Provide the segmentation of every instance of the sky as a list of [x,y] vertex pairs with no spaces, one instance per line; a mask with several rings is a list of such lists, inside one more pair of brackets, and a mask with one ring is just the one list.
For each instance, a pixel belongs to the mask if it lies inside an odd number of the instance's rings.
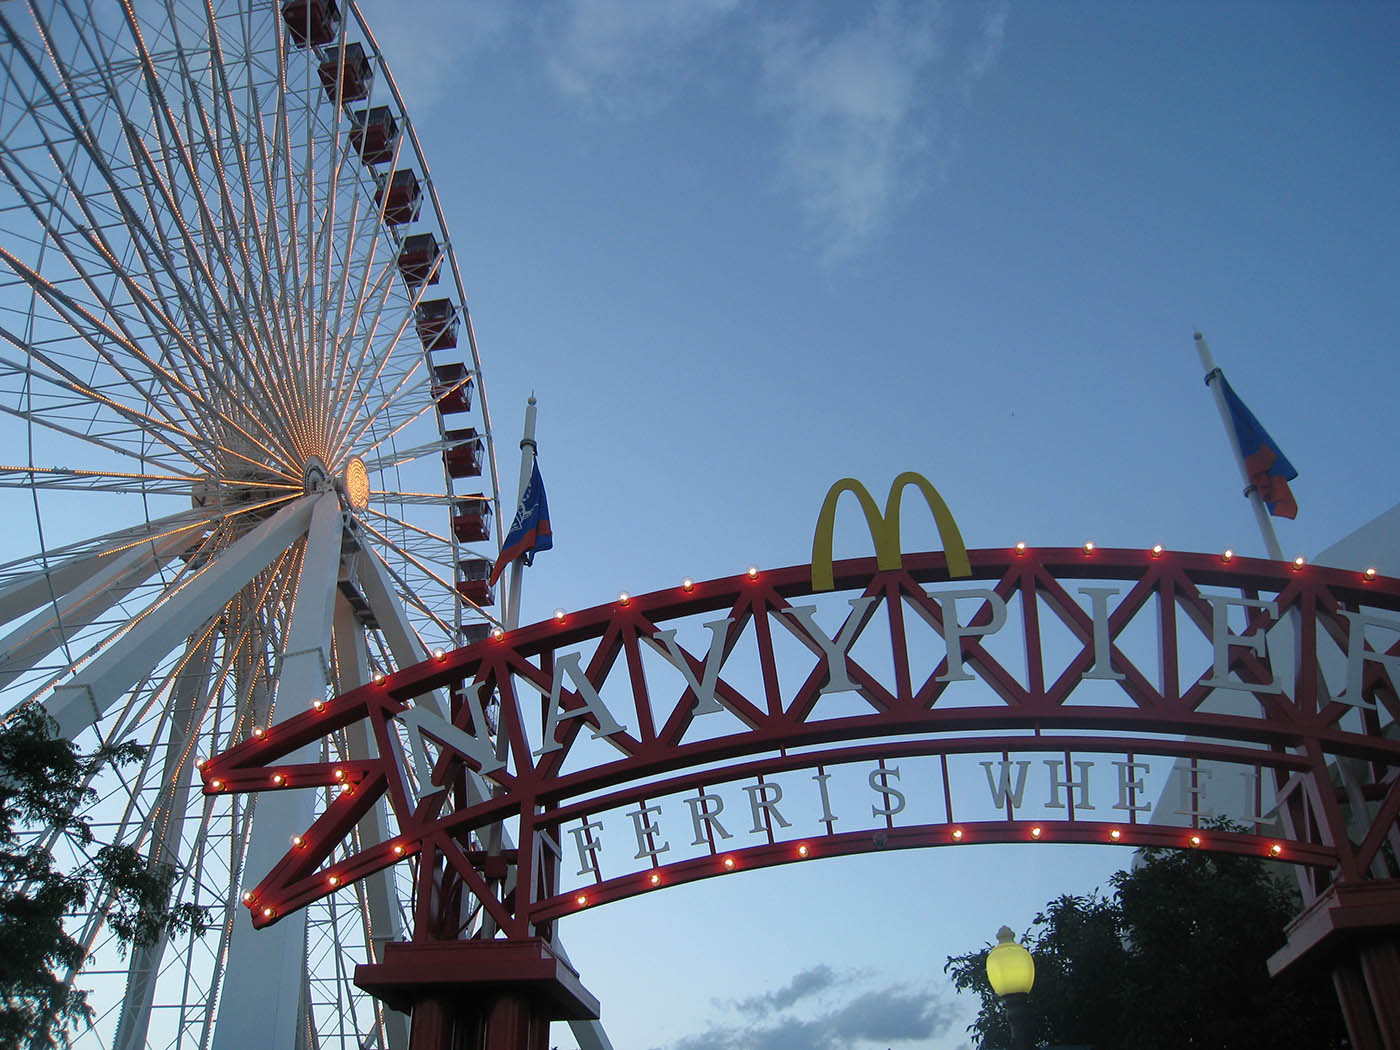
[[[939,487],[970,546],[1101,544],[1264,554],[1192,343],[1199,327],[1234,386],[1297,467],[1298,520],[1278,524],[1285,554],[1313,554],[1396,503],[1397,443],[1387,440],[1400,380],[1400,69],[1400,5],[1381,3],[755,3],[738,0],[554,0],[534,3],[372,0],[361,5],[404,95],[445,211],[480,345],[503,478],[513,478],[526,397],[537,395],[539,463],[548,491],[556,546],[527,572],[522,621],[696,579],[807,562],[815,515],[831,482],[852,475],[881,495],[898,472],[915,469]],[[1023,931],[1048,899],[1101,887],[1127,851],[1039,845],[872,855],[709,880],[570,918],[563,938],[618,1050],[822,1050],[839,1047],[952,1050],[963,1045],[975,1004],[955,998],[942,971],[946,957],[990,942],[1001,923]],[[869,554],[869,537],[855,527],[837,529],[837,556]]]

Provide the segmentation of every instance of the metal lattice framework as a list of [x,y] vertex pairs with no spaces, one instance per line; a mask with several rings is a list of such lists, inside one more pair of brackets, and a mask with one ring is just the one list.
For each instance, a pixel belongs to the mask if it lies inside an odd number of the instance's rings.
[[[401,892],[390,873],[307,913],[295,930],[259,940],[233,922],[242,872],[280,855],[288,831],[324,808],[327,799],[209,800],[193,790],[196,759],[370,679],[375,668],[411,662],[486,634],[492,622],[485,572],[501,541],[495,454],[465,290],[429,168],[384,58],[355,6],[327,0],[15,0],[0,4],[0,437],[0,484],[10,498],[5,552],[0,552],[0,678],[6,714],[41,702],[64,734],[84,747],[133,741],[149,749],[139,768],[100,773],[90,785],[100,798],[87,814],[101,842],[122,842],[175,869],[178,900],[210,908],[212,933],[118,955],[99,898],[74,928],[91,961],[76,979],[91,990],[98,1023],[76,1039],[119,1048],[365,1043],[404,1046],[407,1029],[343,979],[402,929]],[[363,758],[369,740],[352,728],[319,741],[320,758]],[[90,855],[83,842],[39,832],[35,844],[75,867]],[[381,832],[382,817],[355,831],[366,846]]]
[[[813,590],[813,568],[802,566],[683,585],[547,620],[393,673],[237,746],[204,767],[208,794],[338,788],[340,795],[245,896],[255,924],[267,927],[371,874],[406,861],[415,871],[415,940],[553,937],[555,920],[578,909],[733,871],[877,849],[1038,840],[1180,846],[1250,853],[1294,862],[1308,903],[1336,887],[1367,886],[1395,913],[1400,839],[1400,699],[1400,581],[1360,572],[1226,556],[1089,548],[970,551],[967,578],[951,578],[944,554],[905,555],[896,569],[865,559],[836,563],[830,592]],[[1140,776],[1148,755],[1183,762],[1193,785],[1208,767],[1247,773],[1253,794],[1242,830],[1209,829],[1194,806],[1183,819],[1154,822]],[[993,813],[972,805],[949,765],[968,755],[992,756],[1005,778],[1012,756],[1033,755],[1083,776],[1081,789],[1066,779],[1055,813],[1036,812],[1003,789]],[[869,768],[870,786],[890,804],[897,763],[928,762],[937,800],[933,819],[917,819],[891,803],[872,827],[837,832],[825,778],[846,767]],[[819,782],[824,818],[817,834],[789,831],[774,785],[797,770]],[[375,736],[379,757],[361,762],[299,762],[296,755],[315,740],[359,723]],[[753,809],[752,839],[731,846],[711,799],[741,780]],[[379,798],[387,798],[398,832],[373,848],[357,849],[345,836]],[[1117,805],[1093,807],[1081,758],[1118,756]],[[625,829],[602,850],[596,838],[611,814]],[[442,689],[452,690],[451,725],[440,721]],[[693,825],[696,843],[687,856],[676,833]],[[664,800],[679,801],[662,829]]]

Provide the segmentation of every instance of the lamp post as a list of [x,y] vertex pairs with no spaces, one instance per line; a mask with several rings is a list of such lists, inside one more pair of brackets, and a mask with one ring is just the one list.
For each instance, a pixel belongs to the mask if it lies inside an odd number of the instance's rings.
[[986,961],[986,972],[993,990],[1003,1001],[1007,1014],[1011,1032],[1010,1050],[1033,1050],[1033,1037],[1029,1015],[1028,996],[1034,981],[1034,963],[1031,953],[1015,941],[1015,935],[1009,927],[1002,926],[997,933],[998,944],[989,951]]

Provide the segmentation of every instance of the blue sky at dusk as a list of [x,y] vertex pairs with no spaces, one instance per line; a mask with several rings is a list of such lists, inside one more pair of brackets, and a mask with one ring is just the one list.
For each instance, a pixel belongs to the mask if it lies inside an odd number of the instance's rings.
[[[1298,520],[1278,526],[1285,553],[1313,554],[1397,502],[1393,409],[1400,386],[1400,5],[1377,3],[750,3],[728,0],[418,3],[361,4],[397,79],[432,169],[469,295],[506,488],[512,488],[525,398],[539,397],[539,459],[551,506],[556,545],[527,572],[523,621],[696,579],[807,562],[816,513],[830,483],[849,474],[881,496],[896,473],[915,469],[938,485],[971,547],[1082,543],[1264,553],[1191,342],[1199,326],[1238,392],[1297,466]],[[824,1050],[829,1047],[959,1048],[974,1004],[954,999],[941,970],[946,956],[988,942],[1002,922],[1023,930],[1048,898],[1101,886],[1128,851],[1039,846],[905,852],[773,869],[627,901],[567,921],[563,937],[618,1050]],[[870,538],[843,516],[836,555],[869,554]],[[932,527],[909,516],[906,549],[937,545]]]

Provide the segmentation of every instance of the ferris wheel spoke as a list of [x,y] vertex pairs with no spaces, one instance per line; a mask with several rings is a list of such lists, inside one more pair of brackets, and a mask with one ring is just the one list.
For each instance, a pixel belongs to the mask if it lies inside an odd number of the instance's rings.
[[[338,119],[332,121],[329,143],[330,156],[334,158],[328,173],[324,208],[319,210],[320,226],[316,239],[308,243],[308,273],[315,265],[319,270],[316,286],[320,296],[309,296],[314,326],[312,343],[316,350],[308,380],[309,385],[314,392],[315,425],[324,442],[326,425],[325,406],[333,402],[332,370],[333,362],[331,315],[332,311],[332,289],[336,282],[333,269],[338,217],[337,208],[344,196],[338,192],[348,152],[342,148],[342,125]],[[314,96],[317,76],[309,61],[305,65],[306,93]],[[347,19],[342,19],[337,46],[339,54],[344,55]],[[307,192],[308,216],[313,215],[314,203],[313,184],[308,180]],[[358,213],[359,194],[352,198],[351,222]],[[348,269],[342,268],[342,282],[348,279]],[[332,105],[339,112],[338,104],[332,99]]]
[[[332,368],[327,374],[342,376],[338,386],[326,386],[330,403],[349,404],[353,385],[365,372],[374,345],[372,336],[378,329],[396,282],[392,279],[393,269],[387,265],[377,271],[372,289],[370,279],[380,242],[378,234],[383,215],[382,209],[366,213],[362,221],[359,217],[359,199],[357,196],[347,229],[349,238],[365,240],[369,262],[363,269],[356,302],[362,305],[359,312],[367,318],[366,331],[371,334],[363,340],[358,361],[353,367]],[[384,360],[404,332],[412,313],[429,284],[426,280],[409,296],[409,302],[400,309],[400,320],[392,339],[384,342]],[[397,170],[404,140],[400,135],[387,162],[388,171]],[[350,275],[348,269],[342,272],[342,284],[337,303],[337,318],[343,311]],[[330,365],[342,365],[341,347],[349,348],[349,340],[331,344]],[[349,151],[340,151],[333,174],[336,178],[349,155]],[[344,415],[343,411],[334,426],[338,436]],[[374,309],[366,310],[363,304],[373,301]],[[371,373],[378,375],[377,366]]]
[[[351,214],[346,224],[347,252],[354,257],[356,244],[363,241],[364,263],[357,274],[352,273],[354,268],[346,266],[340,268],[339,288],[335,300],[335,320],[326,336],[327,358],[321,387],[324,405],[345,404],[347,391],[351,389],[359,374],[359,367],[347,367],[348,357],[345,351],[365,317],[363,306],[367,299],[368,284],[379,248],[378,230],[373,225],[374,216],[362,207],[362,195],[355,194],[350,203]],[[343,335],[333,335],[343,331],[342,325],[348,311],[354,322]],[[359,281],[352,304],[350,300],[352,274]],[[335,424],[329,416],[323,421],[328,433],[334,429]],[[337,179],[345,158],[343,154],[337,162]],[[371,330],[377,325],[377,316],[369,321]]]
[[[0,337],[27,352],[30,357],[55,373],[58,378],[52,378],[28,365],[1,358],[0,363],[60,389],[66,388],[95,405],[101,405],[128,424],[151,436],[178,456],[193,463],[200,463],[193,451],[203,443],[196,435],[119,402],[84,382],[50,355],[26,342],[7,328],[0,326]],[[188,448],[173,439],[172,434],[190,443]],[[0,258],[7,254],[0,248]],[[13,414],[20,414],[20,410],[12,410]],[[134,454],[130,451],[126,451],[127,457]]]
[[[77,267],[92,295],[122,332],[122,337],[112,339],[138,361],[151,370],[188,421],[191,403],[206,406],[224,423],[271,457],[273,452],[260,440],[255,438],[213,401],[209,390],[190,387],[174,372],[142,351],[125,312],[88,277],[85,268]],[[170,307],[160,305],[132,279],[125,267],[117,266],[114,271],[118,282],[131,299],[132,307],[161,349],[163,357],[170,357],[168,342],[163,333],[172,333],[182,353],[186,372],[198,378],[210,371],[197,350],[167,315]],[[17,164],[7,162],[8,149],[0,144],[0,169],[19,189],[32,213],[41,221],[56,245],[63,247],[65,237],[58,227],[43,215],[37,200],[19,185]],[[87,206],[82,206],[87,223],[70,222],[96,251],[110,259],[116,258],[113,248],[101,231],[100,224]],[[74,304],[73,309],[95,328],[104,328],[100,321]],[[224,401],[235,400],[222,380],[212,389],[225,394]],[[97,354],[110,358],[103,343],[88,340]],[[70,195],[79,200],[83,199],[70,184]],[[120,372],[121,364],[112,359],[112,367]],[[185,394],[187,400],[181,399],[175,391]],[[264,427],[267,437],[273,435]]]
[[[214,308],[215,317],[211,317],[203,303],[192,296],[185,306],[192,320],[199,320],[210,346],[222,347],[230,343],[236,354],[263,366],[251,369],[235,368],[229,370],[255,404],[262,408],[267,418],[282,420],[294,419],[294,404],[285,396],[280,383],[268,381],[269,376],[286,376],[292,362],[267,359],[256,341],[250,345],[242,326],[236,322],[228,304],[218,290],[219,285],[179,212],[179,205],[144,142],[138,137],[134,128],[127,128],[127,138],[133,157],[140,161],[143,169],[142,186],[153,209],[167,214],[179,228],[178,243],[186,263],[197,275]],[[227,360],[229,356],[226,348],[221,355]],[[157,196],[149,194],[153,187]]]
[[[7,24],[6,29],[15,53],[22,58],[51,107],[59,114],[75,145],[83,150],[85,160],[101,177],[131,237],[131,245],[140,253],[143,245],[155,252],[166,280],[175,285],[176,292],[185,309],[200,312],[194,291],[181,278],[181,269],[162,240],[150,231],[127,199],[128,189],[117,179],[101,145],[104,140],[99,130],[86,115],[82,101],[85,93],[76,88],[67,69],[57,58],[59,51],[46,21],[33,11],[37,29],[49,53],[55,56],[55,72],[64,82],[66,90],[61,97],[25,45],[21,43]],[[121,98],[113,80],[94,55],[94,67],[106,89],[108,100],[114,107],[120,106]],[[68,180],[68,167],[59,156],[56,143],[45,128],[43,136],[47,149],[70,189],[75,189]],[[145,201],[148,214],[158,216],[163,212],[147,194]],[[78,33],[85,47],[91,47],[90,34]],[[150,257],[145,257],[146,272],[153,272]],[[13,66],[7,62],[7,71],[14,78]],[[119,265],[115,268],[119,274],[125,268]],[[133,159],[142,153],[139,146]],[[127,144],[132,142],[128,133]]]
[[[354,447],[378,422],[383,414],[412,388],[407,384],[425,363],[423,356],[415,355],[411,364],[396,377],[389,377],[393,385],[375,410],[366,409],[369,401],[383,380],[392,360],[391,350],[404,337],[412,314],[409,310],[397,322],[391,337],[383,341],[381,353],[377,359],[372,358],[373,334],[379,323],[378,314],[365,338],[359,361],[352,372],[359,389],[345,388],[343,406],[337,418],[333,432],[337,447]],[[382,312],[390,288],[390,282],[381,275],[379,307]],[[426,407],[431,407],[435,402],[430,398]]]
[[[396,585],[399,598],[431,621],[449,638],[455,637],[455,630],[419,596],[418,589],[409,584],[398,570],[386,563],[384,567]],[[417,570],[427,580],[437,585],[455,601],[459,595],[454,586],[416,558],[404,547],[391,541],[387,537],[362,522],[366,530],[376,535],[384,546]],[[495,619],[479,609],[488,619]],[[462,601],[470,601],[463,596]]]
[[[430,565],[414,556],[407,543],[393,538],[361,519],[360,524],[363,529],[374,537],[386,548],[396,554],[420,573],[428,580],[434,582],[445,592],[455,594],[455,586],[437,573]],[[395,527],[406,526],[406,522],[384,515],[386,523],[392,523]],[[401,578],[398,582],[408,591],[416,595],[417,588],[409,588]]]
[[[235,204],[236,193],[228,188],[223,164],[216,166],[225,208],[232,221],[241,216],[240,235],[235,238],[248,270],[247,286],[258,298],[257,322],[262,327],[267,345],[281,345],[288,339],[291,328],[284,296],[268,295],[272,270],[264,238],[258,236],[257,207],[253,192],[256,185],[250,165],[245,135],[251,139],[255,127],[261,137],[262,123],[256,116],[262,109],[255,85],[250,76],[248,87],[249,98],[248,119],[240,120],[234,101],[234,91],[224,58],[223,38],[211,4],[205,4],[205,12],[214,91],[221,103],[220,107],[228,126],[228,140],[232,154],[236,158],[238,183],[242,190],[242,200]],[[257,264],[253,263],[248,249],[251,243],[258,253]],[[270,183],[266,187],[269,203],[275,198]],[[171,3],[167,0],[167,10],[171,10]]]
[[[119,328],[120,335],[112,334],[103,323],[78,304],[65,296],[65,308],[82,317],[93,328],[106,331],[111,341],[149,370],[166,395],[185,418],[186,422],[193,424],[185,398],[201,398],[201,394],[191,388],[176,374],[167,369],[141,350],[138,337],[131,329],[126,318],[103,293],[88,268],[77,259],[75,253],[66,249],[66,235],[60,227],[48,217],[49,213],[63,214],[70,228],[83,231],[89,247],[111,258],[112,253],[90,209],[83,204],[85,223],[76,222],[60,204],[49,199],[45,208],[22,184],[9,148],[0,143],[0,171],[19,192],[26,206],[58,248],[64,251],[93,299],[103,305],[105,312]],[[90,342],[94,351],[103,356],[119,374],[124,374],[122,363],[111,357],[102,341]],[[140,383],[133,379],[133,383],[140,388]]]
[[[424,364],[419,359],[394,385],[382,398],[376,407],[370,411],[361,424],[345,436],[342,441],[347,447],[355,447],[381,414],[387,412],[404,398],[417,391],[410,385],[414,376]],[[433,406],[431,400],[428,405],[416,412],[414,418],[425,413],[426,409]]]
[[[290,347],[293,353],[299,353],[303,348],[295,342],[299,338],[296,294],[288,283],[288,267],[286,259],[289,249],[280,214],[281,201],[278,193],[281,161],[284,150],[290,150],[289,135],[285,138],[285,100],[279,95],[276,101],[273,122],[273,134],[270,141],[263,121],[254,119],[249,126],[257,130],[264,209],[259,225],[263,235],[257,240],[261,257],[273,261],[267,272],[269,280],[275,278],[277,286],[275,295],[283,322],[281,334],[275,345]],[[278,67],[279,80],[284,82],[285,70],[279,46]]]
[[[177,680],[172,698],[170,728],[162,766],[167,775],[150,815],[155,830],[146,855],[153,862],[181,872],[183,878],[189,878],[180,849],[189,808],[194,762],[192,753],[202,710],[209,701],[208,684],[215,644],[212,629],[188,648],[196,666]],[[127,970],[127,984],[116,1029],[115,1046],[132,1050],[145,1046],[160,964],[168,946],[169,937],[163,929],[153,943],[135,948]]]
[[446,537],[416,525],[404,518],[397,518],[377,510],[372,507],[366,507],[364,511],[385,522],[409,531],[434,542],[435,548],[440,550],[444,547],[450,547],[450,540]]
[[[341,406],[331,430],[332,440],[336,447],[353,447],[353,439],[347,436],[357,419],[364,420],[367,428],[375,418],[366,408],[378,384],[391,363],[393,350],[407,330],[412,314],[406,310],[396,322],[390,334],[378,334],[386,303],[393,288],[392,272],[385,269],[365,291],[366,296],[373,294],[375,306],[366,308],[368,320],[361,342],[360,354],[354,366],[344,370],[345,377],[337,391]],[[422,364],[422,357],[416,354],[408,372],[416,371]]]
[[[167,118],[155,126],[163,145],[164,171],[133,126],[124,124],[125,143],[140,178],[139,186],[151,215],[164,215],[180,230],[175,242],[193,277],[197,276],[216,309],[219,323],[215,323],[188,282],[179,282],[178,289],[185,312],[200,320],[211,346],[218,347],[231,340],[245,354],[249,349],[240,326],[218,292],[219,284],[212,270],[201,261],[206,257],[184,220],[175,188],[181,184],[179,174],[182,169],[193,190],[205,235],[226,265],[229,260],[221,238],[216,237],[198,177],[189,163],[188,147],[179,134],[179,126],[164,99],[157,77],[152,87],[152,60],[139,41],[139,33],[132,33],[138,41],[143,71],[154,110]],[[180,267],[173,264],[172,248],[163,235],[151,235],[156,252],[168,262],[165,271],[168,277],[180,273]],[[232,373],[249,396],[262,397],[266,393],[257,389],[258,370],[253,370],[251,384],[248,370],[232,369]],[[260,317],[260,311],[242,304],[244,316]],[[169,158],[173,152],[180,158],[181,169],[176,169]],[[235,296],[239,293],[238,281],[230,281],[230,290]],[[168,133],[177,139],[173,146],[164,144]]]
[[[120,818],[108,825],[102,838],[143,850],[152,862],[165,864],[178,871],[181,866],[173,849],[167,850],[163,845],[172,821],[184,818],[169,811],[168,800],[181,792],[187,800],[193,764],[182,759],[193,725],[193,714],[203,675],[189,672],[190,663],[207,665],[212,655],[212,623],[202,635],[189,639],[184,655],[151,692],[154,699],[168,693],[172,702],[160,712],[157,735],[170,728],[164,758],[169,761],[157,763],[157,751],[153,748],[146,751],[136,776],[123,784],[125,801]],[[106,921],[110,898],[90,911],[77,938],[86,953],[92,949]],[[103,739],[106,746],[125,734],[115,729]]]
[[[362,447],[362,454],[374,451],[386,442],[390,441],[406,428],[423,416],[436,409],[437,405],[435,400],[430,399],[406,418],[401,423]],[[365,431],[363,427],[360,432],[347,439],[347,443],[352,447],[358,447]],[[433,446],[424,446],[425,451],[441,451],[442,445],[439,443]],[[391,405],[393,399],[386,399]],[[442,396],[450,394],[450,390]]]
[[107,471],[85,470],[71,468],[0,465],[0,487],[31,489],[63,489],[73,491],[104,491],[140,494],[161,491],[179,495],[189,493],[191,483],[198,476],[183,474],[165,475]]
[[[261,321],[266,304],[260,300],[250,302],[242,297],[257,294],[256,272],[244,238],[239,236],[227,237],[226,230],[237,232],[238,206],[230,189],[224,163],[212,164],[213,179],[218,188],[218,203],[224,222],[218,222],[204,195],[198,174],[190,160],[191,151],[181,141],[178,152],[190,182],[196,189],[200,216],[206,235],[217,247],[229,286],[239,298],[238,306],[245,317]],[[200,89],[188,92],[204,151],[222,161],[228,146],[236,144],[238,123],[231,108],[215,107],[215,115],[226,113],[230,125],[227,139],[213,128]],[[215,82],[210,93],[223,95],[227,86],[212,8],[206,7],[209,47],[206,53]],[[162,78],[157,75],[154,62],[146,51],[146,74],[149,91],[158,96],[171,133],[181,139],[179,126],[165,98]],[[167,2],[176,60],[184,83],[195,85],[200,82],[190,67],[187,50],[182,43],[179,22]],[[230,253],[229,240],[238,256],[237,268]]]
[[[386,455],[374,456],[369,454],[383,445],[387,437],[362,447],[359,453],[367,471],[372,475],[392,470],[425,457],[441,455],[445,443],[441,440],[402,449],[396,449]],[[415,419],[420,418],[425,412],[415,413]]]

